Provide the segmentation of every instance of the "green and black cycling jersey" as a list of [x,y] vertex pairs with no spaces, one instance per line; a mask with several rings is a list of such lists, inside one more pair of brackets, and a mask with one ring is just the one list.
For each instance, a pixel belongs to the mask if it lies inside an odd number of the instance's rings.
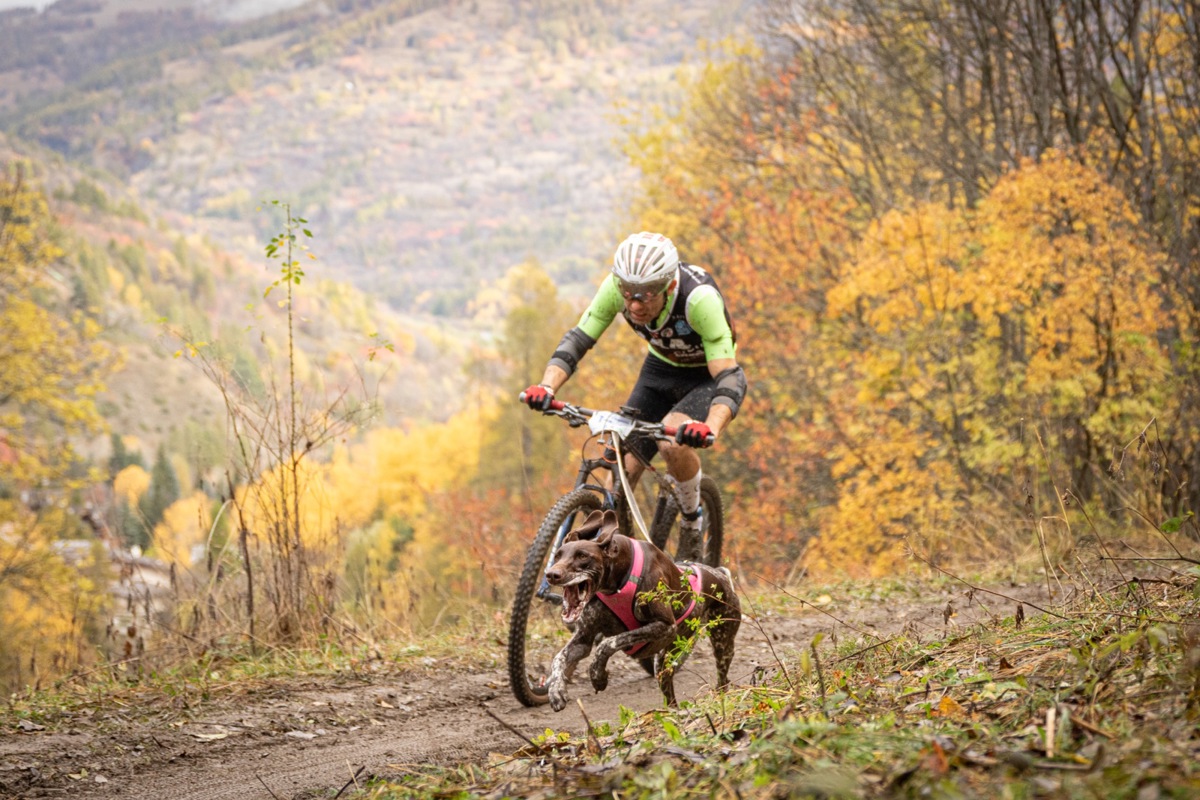
[[[735,417],[747,392],[744,371],[736,364],[713,376],[708,369],[699,369],[719,361],[734,361],[736,353],[736,333],[723,298],[713,278],[700,267],[680,263],[678,285],[666,296],[662,311],[650,324],[636,324],[630,317],[614,274],[606,277],[576,326],[566,332],[548,363],[570,375],[620,313],[633,330],[649,344],[648,353],[626,406],[637,410],[641,419],[657,422],[674,410],[696,420],[704,419],[713,403],[726,406]],[[651,457],[657,445],[647,439],[645,457]]]
[[[637,334],[648,342],[650,353],[673,366],[702,366],[714,360],[735,358],[736,335],[722,296],[712,276],[699,267],[681,263],[679,269],[679,284],[667,298],[660,316],[647,325],[639,325],[630,320],[615,276],[610,274],[603,282],[588,308],[584,312],[576,328],[594,343],[620,313]],[[568,368],[569,373],[575,367],[572,363]]]

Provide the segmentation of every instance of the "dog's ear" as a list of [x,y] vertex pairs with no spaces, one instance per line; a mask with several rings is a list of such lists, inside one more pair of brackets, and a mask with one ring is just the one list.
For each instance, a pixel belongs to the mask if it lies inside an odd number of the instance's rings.
[[[617,516],[615,512],[611,510],[605,510],[602,515],[599,521],[599,526],[600,534],[595,538],[596,543],[606,547],[611,542],[613,535],[619,531],[619,525]],[[593,512],[594,515],[601,512]]]
[[592,511],[584,521],[580,527],[568,534],[564,541],[570,541],[572,535],[577,539],[594,539],[603,526],[604,512],[598,509]]

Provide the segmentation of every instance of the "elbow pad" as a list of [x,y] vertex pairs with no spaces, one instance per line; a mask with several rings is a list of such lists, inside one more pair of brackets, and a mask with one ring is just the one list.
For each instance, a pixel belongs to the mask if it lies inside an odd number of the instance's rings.
[[569,376],[574,373],[580,361],[595,344],[597,340],[586,334],[576,326],[568,331],[563,337],[552,356],[549,363],[563,369]]
[[744,371],[740,365],[736,365],[720,372],[715,378],[717,386],[712,403],[725,405],[731,409],[735,418],[747,392],[747,382]]

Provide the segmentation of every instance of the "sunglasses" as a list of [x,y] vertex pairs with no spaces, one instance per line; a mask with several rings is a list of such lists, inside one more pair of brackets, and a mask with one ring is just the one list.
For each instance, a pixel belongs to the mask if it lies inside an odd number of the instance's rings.
[[618,288],[626,301],[644,302],[658,295],[665,293],[671,281],[667,280],[648,284],[634,284],[618,281]]

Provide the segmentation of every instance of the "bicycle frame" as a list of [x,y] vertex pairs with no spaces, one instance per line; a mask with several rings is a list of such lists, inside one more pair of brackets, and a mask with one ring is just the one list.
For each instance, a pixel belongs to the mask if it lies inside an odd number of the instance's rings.
[[[549,623],[563,600],[544,576],[570,530],[577,528],[581,517],[599,509],[616,510],[625,535],[644,538],[652,543],[659,536],[663,548],[668,540],[680,505],[675,482],[664,470],[655,469],[639,447],[629,447],[633,436],[661,441],[671,440],[677,433],[671,426],[640,421],[624,407],[618,412],[590,410],[553,399],[543,412],[563,418],[571,427],[589,426],[591,434],[583,445],[574,486],[552,505],[529,548],[514,597],[507,648],[509,677],[515,697],[525,706],[536,706],[549,702],[545,681],[547,666],[554,657],[553,636],[530,636],[530,625]],[[721,505],[719,490],[702,482],[701,501],[711,511],[711,525],[703,528],[704,541],[716,543],[711,550],[704,550],[715,564],[720,559]],[[650,474],[654,483],[645,487],[647,495],[656,492],[654,517],[648,521],[634,491],[634,461],[626,462],[626,456],[633,456]]]
[[[562,407],[545,412],[565,417],[573,428],[587,424],[594,437],[599,437],[598,444],[612,447],[616,457],[611,461],[605,458],[582,458],[573,488],[583,487],[597,492],[603,499],[602,507],[615,510],[617,503],[616,496],[612,488],[587,482],[589,476],[598,470],[615,471],[640,536],[647,541],[651,541],[648,528],[641,513],[624,463],[625,437],[636,431],[657,438],[669,438],[668,430],[659,423],[643,423],[626,416],[608,411],[593,411],[560,403]],[[573,519],[568,518],[560,527],[548,552],[547,559],[552,559],[573,525]],[[540,599],[561,603],[561,597],[550,591],[550,585],[544,576],[534,596]],[[637,452],[631,450],[647,470],[657,475],[655,468]],[[611,437],[605,442],[604,435]]]

